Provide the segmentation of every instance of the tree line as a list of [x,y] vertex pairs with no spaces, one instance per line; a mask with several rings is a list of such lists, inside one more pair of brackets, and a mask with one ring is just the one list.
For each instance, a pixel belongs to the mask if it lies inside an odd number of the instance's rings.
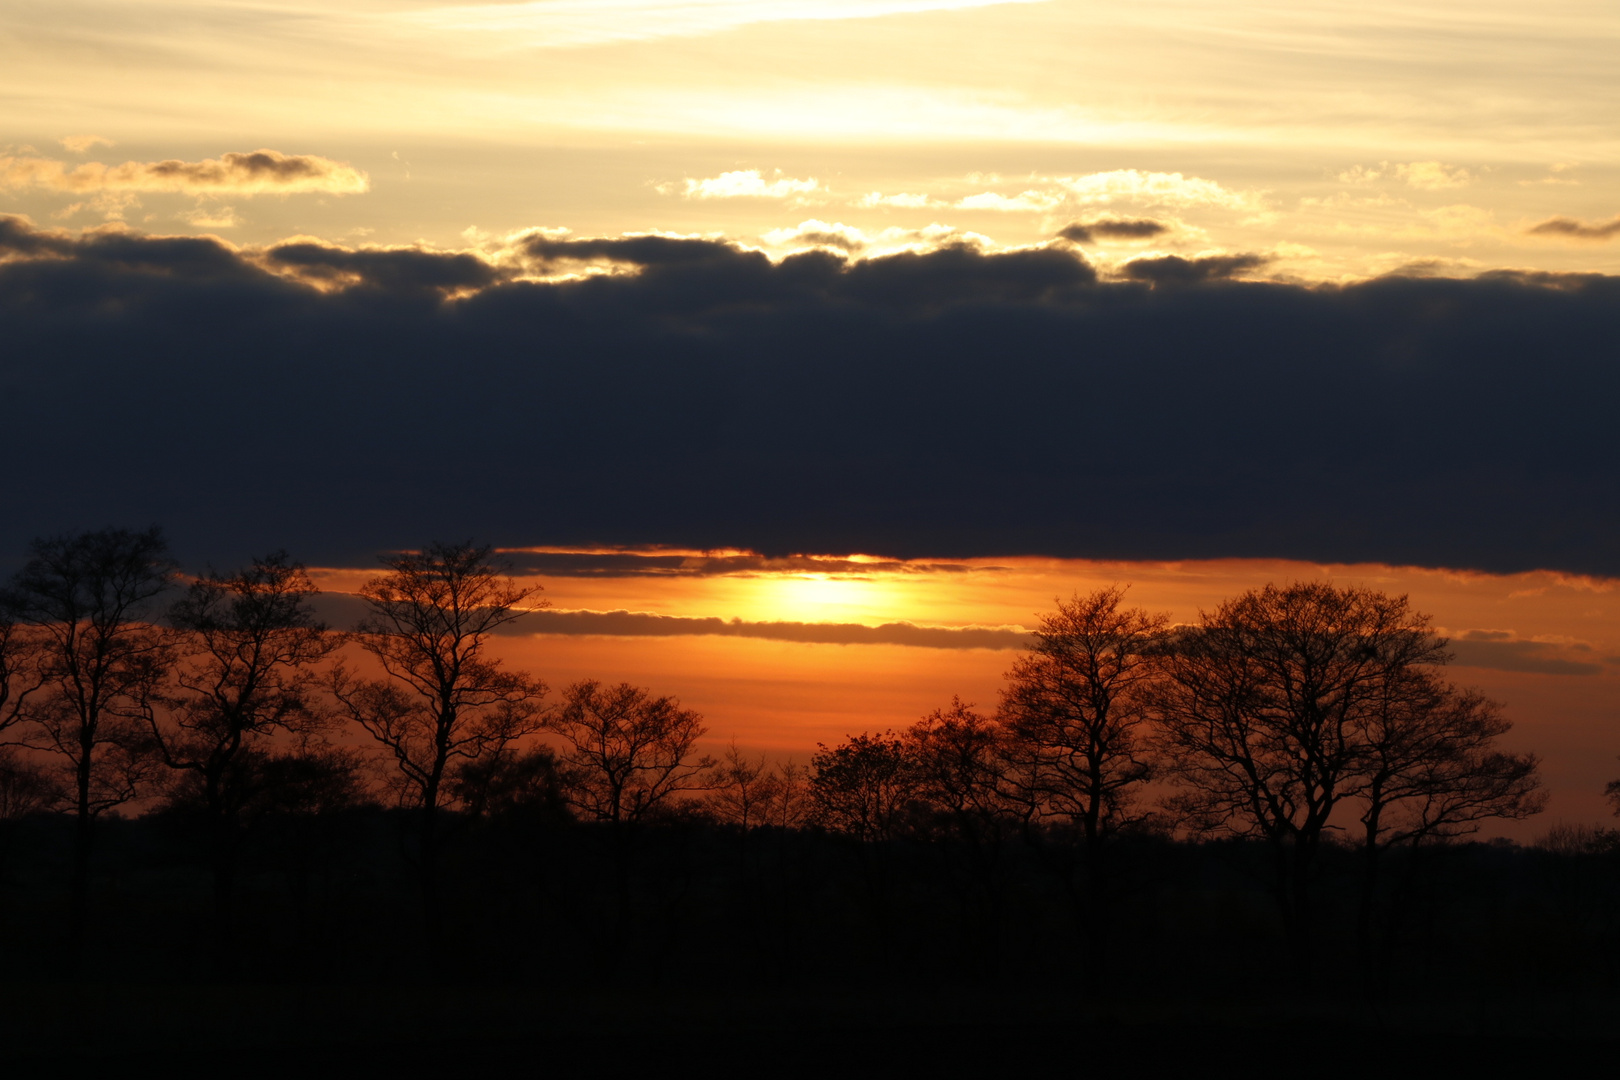
[[[586,679],[558,691],[489,655],[492,634],[544,600],[506,575],[489,547],[446,543],[383,558],[380,572],[359,589],[369,614],[354,631],[336,632],[314,617],[312,581],[285,552],[181,583],[161,532],[112,529],[36,540],[0,604],[0,820],[69,819],[65,956],[82,965],[92,916],[92,866],[102,819],[141,798],[185,826],[209,876],[213,974],[226,977],[240,949],[242,872],[270,823],[332,819],[365,806],[385,805],[400,829],[420,974],[442,974],[466,939],[468,859],[480,827],[513,841],[494,880],[512,881],[512,857],[534,861],[529,885],[597,946],[608,970],[644,944],[649,894],[691,896],[690,872],[671,854],[697,834],[735,836],[739,864],[726,870],[751,914],[785,902],[788,851],[803,859],[824,838],[850,857],[837,872],[879,951],[904,937],[931,891],[948,896],[971,951],[990,956],[1035,874],[1064,913],[1087,988],[1099,992],[1116,973],[1143,882],[1143,845],[1189,844],[1234,850],[1270,899],[1288,965],[1309,982],[1328,908],[1350,920],[1363,975],[1384,979],[1422,851],[1462,839],[1491,819],[1524,819],[1544,806],[1535,757],[1498,746],[1510,726],[1500,706],[1444,679],[1445,645],[1405,598],[1311,582],[1251,590],[1184,626],[1126,604],[1118,587],[1058,602],[1013,664],[993,710],[955,701],[902,732],[863,733],[819,749],[806,768],[728,752],[719,760],[697,753],[706,730],[699,714],[647,689]],[[563,899],[582,865],[597,884],[583,908]],[[346,733],[365,732],[375,752],[362,753]],[[922,864],[935,884],[918,892]]]

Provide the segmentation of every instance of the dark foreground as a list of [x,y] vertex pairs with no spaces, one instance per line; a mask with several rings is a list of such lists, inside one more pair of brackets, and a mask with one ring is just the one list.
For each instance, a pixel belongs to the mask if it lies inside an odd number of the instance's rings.
[[399,1069],[405,1075],[523,1071],[538,1075],[713,1075],[812,1076],[1104,1074],[1196,1070],[1198,1075],[1406,1073],[1485,1066],[1545,1069],[1584,1060],[1609,1060],[1620,1045],[1620,1000],[1612,998],[1509,1000],[1313,1005],[1190,999],[1099,1001],[914,992],[834,998],[785,995],[559,995],[476,988],[229,986],[12,986],[1,991],[2,1062],[12,1075],[76,1072],[103,1074],[132,1070],[231,1075],[341,1075]]

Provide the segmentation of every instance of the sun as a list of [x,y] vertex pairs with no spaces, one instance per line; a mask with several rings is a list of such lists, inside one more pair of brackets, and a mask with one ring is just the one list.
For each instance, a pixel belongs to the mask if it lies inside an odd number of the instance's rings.
[[757,618],[774,621],[829,622],[869,622],[894,617],[891,600],[882,582],[868,577],[822,574],[776,575],[754,581],[758,611]]

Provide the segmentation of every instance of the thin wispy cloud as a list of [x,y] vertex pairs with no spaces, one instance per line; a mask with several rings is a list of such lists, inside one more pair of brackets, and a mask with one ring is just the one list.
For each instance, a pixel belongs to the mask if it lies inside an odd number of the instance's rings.
[[33,187],[76,193],[107,191],[243,196],[304,193],[353,194],[369,190],[369,176],[352,166],[316,155],[289,155],[273,150],[263,149],[196,161],[172,159],[150,162],[128,161],[114,166],[92,161],[77,165],[44,157],[0,156],[0,187],[22,188]]
[[1375,166],[1357,165],[1338,174],[1340,181],[1348,184],[1363,185],[1387,180],[1399,182],[1419,190],[1446,190],[1468,185],[1475,178],[1468,168],[1431,160],[1401,163],[1380,162]]
[[1554,237],[1590,241],[1606,241],[1620,236],[1620,215],[1605,221],[1590,223],[1568,217],[1560,216],[1543,221],[1526,230],[1529,235]]
[[572,48],[674,37],[705,36],[763,22],[847,20],[1040,2],[1045,0],[533,0],[521,3],[444,6],[385,17],[398,26],[431,32],[487,35],[504,48]]
[[978,250],[990,250],[997,247],[994,241],[984,234],[936,222],[920,228],[890,227],[870,233],[843,223],[808,219],[794,227],[771,230],[760,237],[771,248],[793,250],[817,247],[838,249],[851,254],[859,253],[865,257],[879,257],[903,252],[924,253],[954,247],[962,247]]
[[63,137],[59,141],[63,147],[72,153],[83,154],[98,146],[113,146],[113,140],[98,135],[86,134],[84,135],[71,135]]
[[932,206],[944,206],[949,204],[932,198],[926,194],[901,192],[887,195],[877,190],[862,196],[855,204],[860,207],[867,208],[886,207],[900,209],[920,209]]

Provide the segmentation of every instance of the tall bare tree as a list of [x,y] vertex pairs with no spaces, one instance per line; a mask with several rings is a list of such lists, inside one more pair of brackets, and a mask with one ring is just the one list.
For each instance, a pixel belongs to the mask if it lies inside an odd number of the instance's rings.
[[40,690],[27,701],[20,715],[29,722],[28,744],[63,760],[67,800],[75,819],[69,919],[70,948],[75,966],[81,961],[88,916],[89,876],[97,818],[134,798],[152,763],[143,717],[167,672],[171,659],[171,637],[158,623],[158,598],[170,587],[175,567],[160,529],[139,532],[111,529],[39,539],[30,546],[30,558],[13,580],[9,595],[18,618],[38,631]]
[[536,595],[539,586],[521,586],[504,574],[488,545],[433,543],[421,551],[382,558],[387,572],[367,582],[359,592],[371,610],[356,634],[360,645],[381,667],[384,678],[363,678],[343,667],[334,670],[329,688],[348,715],[376,740],[392,760],[400,802],[416,811],[424,912],[435,954],[440,925],[438,884],[443,812],[455,803],[452,768],[497,753],[540,728],[546,684],[526,673],[509,670],[488,654],[491,635],[529,610],[546,606]]
[[165,765],[179,774],[174,793],[177,802],[195,807],[206,820],[207,843],[214,886],[217,967],[227,962],[235,885],[246,812],[260,802],[277,771],[268,765],[278,751],[270,742],[278,732],[307,739],[317,734],[324,719],[317,705],[317,665],[335,650],[342,640],[315,619],[308,602],[316,591],[302,566],[278,551],[228,576],[209,572],[195,580],[167,615],[179,635],[170,689],[147,715],[154,744]]
[[[1000,717],[1007,730],[1008,785],[1018,791],[1028,821],[1058,824],[1058,835],[1079,841],[1075,846],[1042,844],[1061,873],[1087,954],[1087,978],[1100,989],[1110,928],[1107,845],[1116,832],[1143,822],[1136,797],[1156,771],[1145,735],[1151,691],[1159,673],[1158,656],[1166,631],[1167,618],[1123,605],[1124,589],[1117,586],[1058,602],[1056,611],[1043,617],[1034,634],[1034,647],[1015,661],[1002,694]],[[1029,835],[1038,842],[1045,838],[1039,829]]]

